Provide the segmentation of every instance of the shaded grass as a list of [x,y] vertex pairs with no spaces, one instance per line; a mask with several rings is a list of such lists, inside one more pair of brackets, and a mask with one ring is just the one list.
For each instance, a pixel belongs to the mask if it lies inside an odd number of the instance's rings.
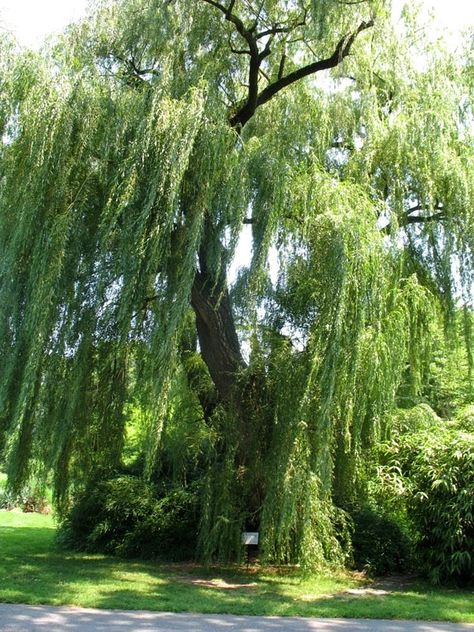
[[474,622],[473,596],[472,592],[433,588],[421,583],[383,595],[353,595],[345,591],[363,585],[362,580],[345,573],[305,577],[295,572],[271,572],[267,570],[228,568],[204,568],[193,565],[162,565],[151,562],[121,560],[108,556],[66,552],[56,549],[54,541],[54,524],[51,516],[0,511],[0,601],[14,603],[65,605],[104,608],[142,609],[176,612],[225,613],[229,614],[418,619]]

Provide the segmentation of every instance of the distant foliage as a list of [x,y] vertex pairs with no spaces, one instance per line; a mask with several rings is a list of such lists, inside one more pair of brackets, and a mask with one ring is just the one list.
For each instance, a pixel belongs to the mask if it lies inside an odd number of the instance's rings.
[[469,405],[460,410],[456,418],[456,422],[459,428],[464,431],[469,433],[474,434],[474,405]]
[[27,484],[19,493],[13,491],[6,486],[0,484],[0,509],[8,510],[19,509],[26,513],[32,512],[47,513],[51,511],[51,507],[47,495],[46,490],[42,484]]
[[71,511],[60,527],[59,536],[60,543],[67,547],[83,551],[111,553],[127,557],[160,557],[174,560],[193,557],[196,537],[196,495],[182,490],[176,491],[159,500],[155,498],[153,487],[138,478],[130,476],[123,476],[90,485],[83,493],[78,496]]
[[474,399],[473,361],[471,340],[473,315],[472,310],[465,308],[451,315],[448,324],[447,332],[439,324],[433,337],[433,350],[429,370],[429,378],[423,389],[423,394],[437,413],[444,418],[451,418],[460,414]]

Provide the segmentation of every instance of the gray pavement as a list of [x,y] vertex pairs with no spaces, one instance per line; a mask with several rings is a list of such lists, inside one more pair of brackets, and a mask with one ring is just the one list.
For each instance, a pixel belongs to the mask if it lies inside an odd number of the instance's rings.
[[69,607],[32,606],[0,604],[0,632],[119,632],[293,632],[468,632],[474,632],[474,625],[463,624],[378,620],[322,619],[217,615],[178,614],[154,612],[86,609]]

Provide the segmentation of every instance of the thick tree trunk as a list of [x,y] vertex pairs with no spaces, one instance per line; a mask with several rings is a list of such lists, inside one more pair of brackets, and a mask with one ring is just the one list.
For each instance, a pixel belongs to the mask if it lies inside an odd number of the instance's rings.
[[196,325],[201,353],[221,399],[228,402],[232,399],[235,394],[237,372],[246,366],[242,356],[235,326],[230,299],[225,279],[220,276],[217,282],[207,275],[197,272],[192,289],[191,303],[196,316]]
[[191,293],[191,303],[196,319],[196,326],[201,354],[217,390],[219,397],[223,402],[230,403],[234,398],[238,371],[246,367],[240,348],[227,285],[225,260],[226,252],[210,215],[205,220],[203,236],[198,255],[199,268],[196,272]]
[[[243,518],[242,529],[259,530],[263,502],[265,495],[265,464],[270,440],[271,416],[268,409],[266,375],[258,371],[249,372],[243,358],[235,324],[227,283],[225,262],[228,256],[209,217],[206,222],[203,239],[199,253],[199,269],[195,275],[190,301],[195,314],[197,332],[201,354],[216,388],[218,401],[229,414],[232,426],[224,433],[220,447],[224,468],[228,448],[233,453],[235,476],[233,484],[235,501],[233,516]],[[214,501],[221,502],[217,492]]]

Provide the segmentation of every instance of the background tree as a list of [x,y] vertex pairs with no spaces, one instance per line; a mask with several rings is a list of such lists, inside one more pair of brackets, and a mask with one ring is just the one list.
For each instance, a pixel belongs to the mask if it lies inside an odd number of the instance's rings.
[[[4,359],[0,384],[0,418],[11,485],[19,490],[33,470],[54,471],[56,504],[64,510],[71,487],[120,468],[129,410],[139,408],[147,447],[144,474],[173,469],[180,449],[164,451],[161,439],[170,445],[179,409],[193,428],[184,443],[202,454],[191,469],[201,484],[200,550],[205,558],[238,556],[242,528],[260,528],[266,554],[276,561],[300,560],[310,565],[344,558],[337,534],[341,507],[354,499],[364,449],[381,435],[401,387],[416,401],[428,376],[433,323],[453,310],[456,283],[467,296],[471,287],[473,219],[471,69],[437,48],[413,39],[408,18],[406,39],[392,35],[383,1],[340,2],[134,0],[99,4],[91,16],[42,53],[5,56],[0,117],[3,126],[0,243],[2,249],[0,347]],[[252,231],[252,263],[234,280],[227,275],[242,230]],[[278,250],[278,279],[273,279],[269,259]]]

